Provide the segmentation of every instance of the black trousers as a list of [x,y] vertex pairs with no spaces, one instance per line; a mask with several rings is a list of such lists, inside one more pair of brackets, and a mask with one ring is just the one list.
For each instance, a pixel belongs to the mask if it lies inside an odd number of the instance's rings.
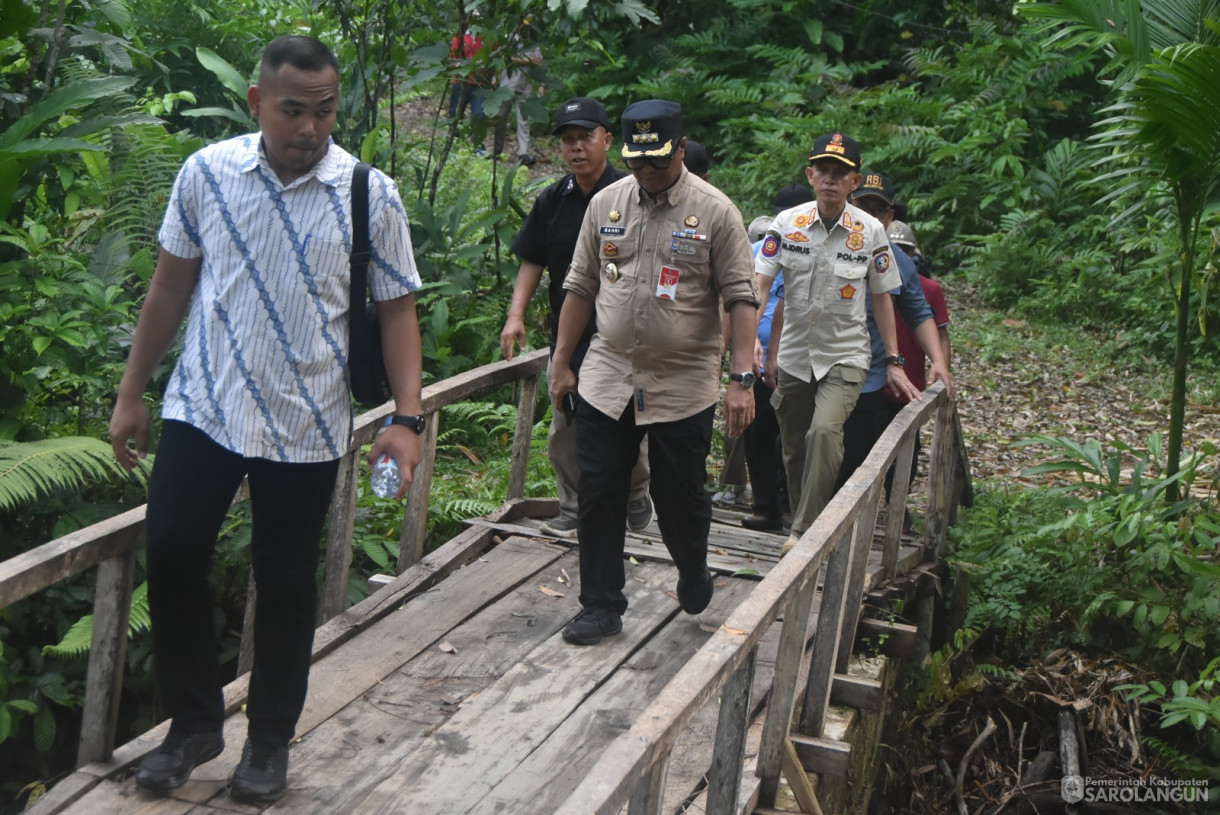
[[770,402],[773,390],[759,378],[754,385],[755,418],[744,432],[745,453],[748,472],[753,491],[753,513],[777,518],[781,513],[781,492],[784,482],[778,421]]
[[[890,423],[905,406],[894,402],[886,397],[883,390],[861,394],[844,427],[844,456],[835,490],[844,485],[853,472],[862,464]],[[917,435],[909,479],[914,480],[921,443]],[[885,483],[887,500],[894,480],[892,466]]]
[[651,473],[650,491],[663,541],[681,575],[701,576],[706,565],[711,513],[710,495],[706,492],[706,460],[711,448],[714,406],[678,421],[637,426],[633,405],[629,404],[619,418],[611,418],[580,399],[577,411],[578,435],[577,448],[580,467],[578,531],[580,545],[581,603],[584,608],[607,607],[622,615],[626,611],[624,554],[626,513],[631,476],[643,437],[647,437]]
[[254,633],[254,661],[247,708],[250,737],[285,746],[291,739],[305,700],[315,624],[319,541],[337,474],[339,460],[306,464],[289,464],[242,457],[218,445],[200,430],[179,421],[165,422],[151,478],[146,519],[147,560],[155,671],[161,697],[174,731],[186,733],[219,729],[224,721],[217,638],[209,577],[217,537],[238,484],[248,474],[253,518],[251,555],[257,590]]

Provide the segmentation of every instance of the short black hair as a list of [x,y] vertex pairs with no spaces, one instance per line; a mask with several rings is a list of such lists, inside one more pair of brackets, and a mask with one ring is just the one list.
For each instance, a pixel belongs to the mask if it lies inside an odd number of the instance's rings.
[[260,65],[260,80],[265,74],[275,74],[286,62],[299,70],[315,72],[324,70],[329,65],[338,75],[339,69],[338,59],[331,49],[315,37],[303,35],[286,35],[274,39],[264,50]]
[[710,159],[706,148],[700,143],[688,138],[683,161],[688,171],[695,175],[702,176],[708,173],[710,165]]

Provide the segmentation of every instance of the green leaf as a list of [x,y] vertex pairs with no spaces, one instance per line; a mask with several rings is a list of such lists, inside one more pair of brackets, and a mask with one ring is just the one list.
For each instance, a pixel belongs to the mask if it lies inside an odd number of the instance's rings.
[[223,85],[241,100],[245,100],[251,85],[233,66],[211,50],[199,45],[196,49],[196,56],[201,65],[216,75]]
[[96,100],[116,95],[130,87],[135,81],[134,77],[114,76],[71,81],[53,92],[0,134],[0,150],[10,148],[43,125],[70,110],[81,107]]
[[54,715],[49,707],[41,707],[33,717],[33,728],[34,746],[40,752],[45,753],[51,750],[54,745],[57,727]]
[[36,713],[39,709],[38,705],[32,701],[24,699],[16,699],[5,702],[10,707],[28,713]]

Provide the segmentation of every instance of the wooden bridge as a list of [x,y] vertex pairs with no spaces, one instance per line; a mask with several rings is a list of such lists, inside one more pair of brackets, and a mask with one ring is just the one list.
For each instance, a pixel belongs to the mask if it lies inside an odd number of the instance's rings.
[[[547,357],[544,350],[467,373],[424,389],[425,453],[405,508],[399,573],[354,607],[344,608],[361,446],[371,441],[392,405],[359,416],[353,445],[341,467],[328,526],[325,578],[308,700],[292,747],[288,794],[266,811],[292,813],[733,813],[849,811],[873,775],[873,757],[851,729],[884,708],[887,687],[883,661],[853,659],[856,637],[872,632],[893,652],[911,654],[928,629],[862,615],[863,604],[884,610],[886,598],[936,559],[959,500],[970,501],[970,481],[954,405],[937,385],[899,415],[868,458],[787,557],[777,557],[784,537],[743,530],[738,514],[717,510],[708,550],[717,588],[711,606],[697,618],[680,613],[674,593],[676,573],[654,527],[628,538],[628,600],[623,633],[589,649],[566,645],[559,630],[577,611],[577,552],[569,543],[540,533],[539,522],[557,511],[556,501],[522,498],[535,400]],[[168,798],[154,798],[134,787],[134,767],[167,733],[166,723],[115,749],[114,740],[136,552],[143,544],[142,506],[0,564],[0,609],[85,570],[96,569],[95,618],[77,770],[51,787],[30,813],[205,813],[258,811],[229,799],[224,786],[238,760],[244,736],[252,603],[248,603],[240,676],[225,689],[227,750]],[[422,548],[441,407],[509,382],[518,382],[519,409],[507,501],[426,556]],[[929,421],[933,425],[924,535],[917,538],[878,518],[903,518],[907,480],[897,477],[887,506],[882,483],[889,466],[908,472],[917,432]]]

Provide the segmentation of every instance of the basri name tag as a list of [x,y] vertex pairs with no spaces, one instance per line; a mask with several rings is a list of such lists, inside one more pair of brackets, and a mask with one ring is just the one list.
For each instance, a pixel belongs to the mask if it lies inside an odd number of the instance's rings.
[[611,236],[624,236],[627,228],[624,227],[601,226],[599,230],[600,234]]
[[660,272],[660,276],[656,293],[657,298],[674,301],[676,298],[676,291],[680,275],[680,270],[676,268],[667,266],[662,266]]

